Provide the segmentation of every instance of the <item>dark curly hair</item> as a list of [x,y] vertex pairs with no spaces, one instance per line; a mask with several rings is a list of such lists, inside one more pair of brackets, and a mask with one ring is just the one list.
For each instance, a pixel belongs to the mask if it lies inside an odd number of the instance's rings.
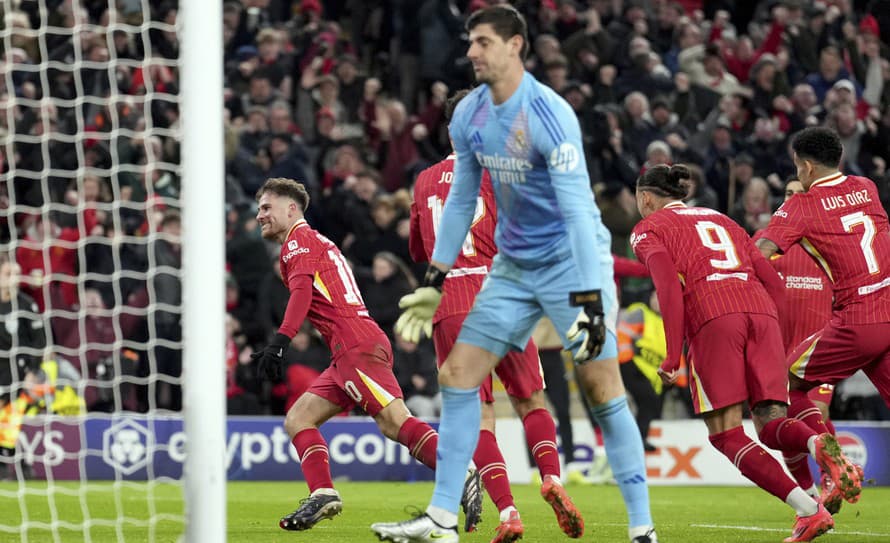
[[821,127],[808,127],[797,133],[793,138],[791,146],[793,151],[800,159],[807,160],[832,168],[837,168],[840,164],[843,151],[843,146],[837,133],[827,128]]
[[637,190],[646,190],[663,197],[669,197],[679,199],[687,198],[691,185],[690,180],[692,176],[689,168],[681,163],[670,166],[662,164],[648,169],[637,179]]

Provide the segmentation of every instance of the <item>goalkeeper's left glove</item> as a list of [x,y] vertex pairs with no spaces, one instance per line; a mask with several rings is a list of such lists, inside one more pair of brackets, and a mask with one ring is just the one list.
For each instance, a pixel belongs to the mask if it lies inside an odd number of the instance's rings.
[[433,266],[429,266],[425,275],[422,285],[412,293],[402,297],[399,302],[399,307],[404,310],[395,325],[395,331],[406,340],[415,343],[419,342],[422,332],[428,337],[432,337],[432,319],[439,305],[442,296],[441,289],[447,273]]
[[596,358],[600,353],[606,340],[606,329],[600,289],[590,291],[570,292],[570,306],[582,306],[575,321],[567,333],[567,338],[573,345],[571,349],[573,358],[576,363],[582,363]]
[[291,340],[286,334],[277,333],[265,348],[251,355],[251,359],[257,363],[257,374],[259,378],[265,377],[269,379],[276,380],[280,378],[284,361],[284,354]]

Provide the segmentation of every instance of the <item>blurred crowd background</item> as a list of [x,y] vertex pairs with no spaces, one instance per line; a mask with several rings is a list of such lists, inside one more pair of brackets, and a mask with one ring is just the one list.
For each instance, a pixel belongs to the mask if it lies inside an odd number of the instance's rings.
[[[0,242],[7,249],[0,312],[34,308],[27,318],[46,321],[47,353],[0,359],[0,384],[21,383],[49,357],[91,381],[82,398],[89,409],[180,409],[182,399],[176,381],[181,372],[179,193],[177,2],[149,0],[151,25],[147,27],[141,0],[47,0],[4,3],[0,98],[5,114],[0,116]],[[495,0],[227,0],[223,3],[225,102],[226,209],[226,279],[228,396],[230,413],[281,413],[329,363],[327,347],[308,323],[293,340],[286,376],[278,384],[258,381],[249,356],[277,330],[289,296],[277,274],[277,247],[260,239],[254,193],[268,176],[301,180],[312,194],[307,220],[341,247],[352,265],[371,315],[391,337],[400,297],[412,290],[425,267],[410,262],[407,240],[411,186],[418,172],[445,157],[450,149],[442,105],[453,91],[473,85],[463,24],[469,14]],[[688,202],[726,212],[752,234],[765,226],[782,199],[785,179],[793,172],[787,142],[803,126],[822,125],[837,129],[845,148],[842,170],[872,178],[889,206],[887,163],[890,159],[890,0],[520,0],[512,2],[528,19],[531,49],[526,69],[567,99],[580,120],[590,178],[617,256],[632,258],[627,238],[639,217],[632,192],[639,173],[657,163],[691,164],[695,183]],[[437,389],[432,348],[393,338],[397,375],[407,397],[436,399]],[[888,418],[873,390],[853,382],[835,394],[834,414],[843,418]],[[622,277],[622,304],[650,303],[651,283],[644,277]],[[137,384],[111,390],[100,385],[118,376],[132,376]],[[655,379],[651,383],[655,398],[665,393]]]

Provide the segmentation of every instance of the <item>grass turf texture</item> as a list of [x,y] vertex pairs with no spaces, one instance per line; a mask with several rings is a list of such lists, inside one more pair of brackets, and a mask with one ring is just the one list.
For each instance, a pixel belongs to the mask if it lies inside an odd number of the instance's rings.
[[[332,521],[323,521],[311,530],[303,532],[284,532],[277,527],[278,518],[295,508],[307,492],[303,482],[283,483],[232,482],[228,484],[228,542],[281,542],[304,541],[313,543],[377,541],[369,529],[371,522],[407,520],[406,505],[426,506],[432,489],[430,483],[337,483],[344,502],[344,512]],[[755,488],[699,487],[653,487],[651,491],[653,512],[662,542],[710,543],[717,542],[778,542],[790,534],[793,518],[791,510],[776,499]],[[890,541],[890,525],[887,521],[887,512],[890,508],[890,488],[865,488],[859,504],[845,504],[837,516],[835,531],[816,540],[838,543]],[[569,486],[569,492],[585,517],[586,527],[582,541],[627,542],[624,510],[618,489],[613,486]],[[135,519],[148,520],[144,485],[122,487],[118,503],[110,483],[92,483],[85,497],[92,518],[114,519],[117,509]],[[558,528],[552,511],[539,496],[537,486],[515,485],[513,491],[526,528],[525,541],[534,542],[569,541]],[[147,527],[127,524],[91,527],[91,541],[174,542],[183,531],[182,523],[173,520],[156,523],[152,540]],[[59,520],[77,524],[84,520],[76,484],[56,483],[75,496],[56,492],[55,505]],[[26,502],[30,521],[48,522],[52,519],[44,482],[29,482]],[[157,513],[179,515],[182,511],[181,491],[176,485],[154,485],[155,505]],[[17,483],[0,483],[4,506],[0,510],[0,523],[4,528],[17,527],[22,518],[17,500],[5,493],[18,491]],[[461,541],[488,542],[497,523],[497,513],[486,497],[483,522],[475,534],[461,534]],[[31,528],[27,534],[28,542],[49,542],[55,540],[48,529]],[[62,528],[59,532],[61,542],[85,541],[84,532]],[[0,534],[0,541],[19,541],[20,535],[3,530]]]

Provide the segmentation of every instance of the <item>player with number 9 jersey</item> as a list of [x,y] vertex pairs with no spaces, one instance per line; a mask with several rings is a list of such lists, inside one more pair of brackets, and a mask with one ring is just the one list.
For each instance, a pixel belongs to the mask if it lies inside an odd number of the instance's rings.
[[788,379],[776,306],[784,300],[784,284],[740,225],[715,210],[686,206],[682,201],[688,193],[690,173],[684,165],[659,165],[647,170],[637,181],[637,205],[643,219],[634,229],[631,240],[636,255],[650,269],[664,317],[668,355],[659,372],[666,383],[675,383],[682,344],[682,328],[676,324],[685,321],[689,352],[690,386],[696,412],[702,414],[709,433],[709,441],[750,480],[794,509],[797,514],[794,530],[786,542],[810,541],[835,525],[830,513],[803,490],[761,446],[749,438],[742,427],[743,403],[747,400],[756,430],[762,444],[790,455],[815,454],[821,465],[833,471],[833,482],[848,465],[839,453],[832,457],[823,451],[840,449],[831,434],[818,434],[803,422],[787,417]]
[[[659,274],[658,270],[652,268],[650,258],[657,253],[666,253],[673,263],[682,286],[682,305],[658,299],[664,313],[668,350],[668,360],[678,359],[683,341],[683,327],[676,327],[677,320],[685,323],[685,335],[690,346],[691,389],[697,414],[712,411],[747,399],[753,404],[760,401],[773,400],[787,403],[787,381],[776,304],[761,281],[754,264],[758,261],[769,267],[745,231],[730,218],[712,209],[687,206],[680,201],[669,204],[640,221],[631,234],[631,244],[638,259],[649,266],[652,274]],[[740,353],[730,352],[736,345],[731,341],[715,341],[713,334],[699,333],[717,318],[745,319],[754,314],[759,336],[748,347],[747,362],[756,363],[763,377],[749,382],[746,392],[745,360],[737,360]],[[684,309],[684,315],[671,314],[678,306]],[[779,277],[770,269],[776,281]]]

